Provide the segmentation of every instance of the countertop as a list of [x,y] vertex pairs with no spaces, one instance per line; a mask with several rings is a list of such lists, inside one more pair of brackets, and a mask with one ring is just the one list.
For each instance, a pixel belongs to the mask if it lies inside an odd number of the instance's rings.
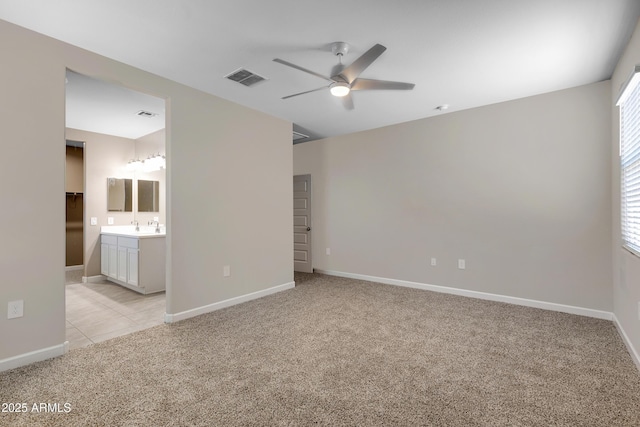
[[144,238],[162,238],[166,237],[166,229],[164,226],[160,226],[161,233],[155,233],[156,227],[154,226],[139,226],[139,231],[136,231],[134,225],[128,225],[124,226],[101,226],[101,234],[113,235],[129,237]]

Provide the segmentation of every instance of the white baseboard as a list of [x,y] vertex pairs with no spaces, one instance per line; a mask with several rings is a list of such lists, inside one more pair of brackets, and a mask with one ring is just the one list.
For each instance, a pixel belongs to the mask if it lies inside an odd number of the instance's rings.
[[613,313],[613,321],[618,331],[618,332],[627,348],[629,353],[637,368],[640,372],[640,356],[638,352],[634,347],[625,331],[615,315]]
[[479,299],[501,302],[530,307],[585,316],[590,317],[607,320],[613,320],[613,313],[604,311],[560,304],[535,300],[521,298],[481,292],[448,287],[394,279],[385,278],[327,270],[315,269],[314,271],[318,273],[373,282],[412,288],[456,295]]
[[0,372],[6,371],[37,362],[56,357],[61,356],[67,353],[69,348],[69,342],[65,341],[64,343],[54,346],[11,357],[6,359],[0,360]]
[[82,265],[77,265],[73,266],[67,266],[65,267],[65,271],[70,271],[81,270],[85,267]]
[[96,276],[83,276],[82,278],[82,282],[85,283],[99,283],[105,281],[107,278],[103,275],[98,275]]
[[171,323],[197,316],[242,303],[256,299],[293,288],[295,286],[295,282],[291,282],[244,295],[232,298],[204,306],[173,314],[165,313],[165,323]]

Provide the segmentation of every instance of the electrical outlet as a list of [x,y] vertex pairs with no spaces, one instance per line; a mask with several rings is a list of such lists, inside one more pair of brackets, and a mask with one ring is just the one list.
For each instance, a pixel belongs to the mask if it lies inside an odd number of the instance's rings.
[[114,223],[114,217],[108,217],[108,225],[113,225]]
[[225,265],[223,268],[223,276],[225,277],[229,277],[231,275],[230,272],[230,267],[229,265]]
[[326,248],[326,255],[330,255],[331,253],[331,252],[330,248]]
[[90,220],[90,225],[94,226],[98,224],[98,220],[97,217],[91,217]]
[[435,258],[431,258],[431,266],[436,266],[437,264],[437,259]]
[[24,305],[24,301],[22,300],[18,300],[16,301],[12,301],[8,303],[8,310],[7,319],[11,319],[16,318],[23,317]]
[[153,219],[154,222],[159,222],[159,218],[158,216],[154,216]]
[[466,269],[466,263],[464,259],[458,259],[458,268],[461,269]]

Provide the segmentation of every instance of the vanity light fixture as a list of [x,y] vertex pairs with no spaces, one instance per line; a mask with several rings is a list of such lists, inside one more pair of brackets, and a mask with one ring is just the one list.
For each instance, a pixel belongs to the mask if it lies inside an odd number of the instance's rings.
[[157,154],[148,157],[143,163],[142,170],[146,172],[157,171],[165,168],[166,164],[165,157],[159,154]]
[[125,168],[128,171],[138,171],[149,172],[161,170],[166,168],[166,160],[164,155],[158,154],[154,154],[156,155],[151,155],[146,159],[142,161],[138,159],[133,159],[128,162]]

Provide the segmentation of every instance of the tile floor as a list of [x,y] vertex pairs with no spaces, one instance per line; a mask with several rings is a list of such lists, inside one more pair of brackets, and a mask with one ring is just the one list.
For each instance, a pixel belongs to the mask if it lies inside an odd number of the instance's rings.
[[164,323],[165,292],[146,295],[142,295],[114,283],[106,281],[99,283],[81,283],[81,276],[78,284],[77,272],[71,270],[67,273],[66,300],[66,335],[70,349],[82,347]]

